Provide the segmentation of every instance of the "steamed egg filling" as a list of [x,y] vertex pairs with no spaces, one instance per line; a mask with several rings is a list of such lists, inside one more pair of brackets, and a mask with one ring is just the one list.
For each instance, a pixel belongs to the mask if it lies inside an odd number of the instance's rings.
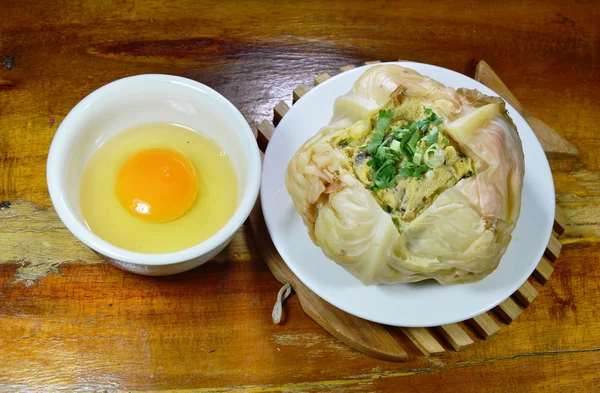
[[392,220],[401,231],[433,202],[443,191],[454,186],[459,180],[475,175],[474,161],[461,152],[446,130],[443,121],[431,109],[424,107],[420,100],[408,97],[396,96],[383,109],[366,119],[358,121],[339,135],[331,139],[332,146],[342,150],[347,156],[354,175],[372,192],[379,205],[392,216]]

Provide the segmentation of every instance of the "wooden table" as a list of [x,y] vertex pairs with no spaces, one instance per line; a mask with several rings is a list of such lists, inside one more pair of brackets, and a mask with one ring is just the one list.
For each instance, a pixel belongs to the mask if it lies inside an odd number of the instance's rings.
[[[86,391],[165,391],[171,389],[207,392],[340,392],[402,391],[437,392],[442,390],[499,392],[600,391],[600,168],[598,116],[600,109],[599,7],[597,3],[504,1],[497,8],[474,1],[450,1],[422,7],[416,3],[329,1],[280,2],[136,1],[5,1],[0,4],[0,61],[12,56],[0,70],[0,202],[8,201],[0,211],[0,392]],[[441,358],[426,358],[401,334],[397,334],[411,356],[407,363],[386,362],[362,355],[334,339],[303,313],[294,296],[286,304],[286,322],[279,327],[271,322],[271,309],[280,286],[260,259],[245,227],[215,260],[191,272],[172,277],[152,278],[128,274],[103,262],[66,230],[51,207],[45,180],[45,163],[48,149],[58,125],[73,106],[91,91],[117,78],[143,73],[169,73],[198,80],[220,91],[238,107],[253,126],[272,116],[272,107],[280,100],[291,101],[291,90],[301,83],[310,84],[317,73],[376,59],[386,61],[400,58],[439,65],[473,76],[475,61],[485,58],[528,109],[580,148],[580,158],[552,159],[557,201],[570,220],[555,273],[520,319],[486,342],[479,340],[467,352],[449,352]]]

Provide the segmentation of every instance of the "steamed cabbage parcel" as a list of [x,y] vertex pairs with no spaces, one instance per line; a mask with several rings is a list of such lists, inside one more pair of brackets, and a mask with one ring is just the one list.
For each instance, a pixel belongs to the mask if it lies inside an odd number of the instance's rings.
[[321,247],[326,256],[342,266],[365,284],[414,282],[432,278],[443,284],[467,283],[481,280],[496,268],[510,241],[520,210],[524,163],[521,141],[501,99],[484,95],[475,90],[459,89],[455,91],[411,69],[393,65],[370,67],[357,81],[350,92],[335,101],[334,114],[329,125],[323,128],[296,152],[286,170],[286,187],[315,244]]

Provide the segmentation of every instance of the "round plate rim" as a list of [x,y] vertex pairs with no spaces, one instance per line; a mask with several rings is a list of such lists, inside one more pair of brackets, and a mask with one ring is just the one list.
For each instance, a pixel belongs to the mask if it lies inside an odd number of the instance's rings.
[[[261,191],[260,195],[263,214],[266,225],[274,245],[282,259],[298,279],[319,297],[339,309],[357,317],[374,322],[393,326],[412,327],[431,327],[464,321],[491,310],[511,296],[532,274],[538,264],[532,262],[526,270],[527,274],[524,281],[516,280],[510,288],[514,288],[505,296],[500,297],[486,306],[455,318],[448,318],[432,323],[423,324],[406,322],[402,323],[389,319],[374,318],[346,307],[325,294],[320,288],[314,286],[298,271],[293,263],[289,263],[284,252],[282,252],[279,235],[273,236],[274,226],[270,219],[264,189],[268,171],[264,169],[261,181]],[[339,78],[348,78],[353,74],[359,75],[370,67],[391,64],[400,65],[412,68],[411,65],[429,67],[451,73],[454,78],[469,78],[482,90],[487,90],[495,96],[500,96],[483,84],[465,75],[452,70],[434,65],[409,61],[398,61],[396,62],[384,62],[360,66],[333,76],[308,91],[302,98],[305,102],[320,91],[326,89],[330,83]],[[514,107],[505,101],[511,117],[519,119],[526,125],[525,129],[535,136],[534,132],[526,121]],[[270,148],[276,140],[283,136],[276,131],[267,147],[263,164],[265,168],[270,159]],[[552,175],[547,158],[543,155],[544,159],[540,162],[552,181]],[[281,121],[276,129],[281,126],[294,108],[298,108],[297,103],[290,108],[286,115]],[[549,241],[552,231],[552,220],[545,232]],[[555,196],[554,183],[550,181],[548,190]],[[536,137],[534,142],[542,152],[544,151]],[[544,251],[543,248],[537,260],[541,259]],[[552,215],[553,219],[555,205],[552,203]],[[338,96],[346,93],[346,91],[340,91]],[[394,285],[413,285],[411,284],[390,284]],[[524,128],[519,128],[520,134]]]

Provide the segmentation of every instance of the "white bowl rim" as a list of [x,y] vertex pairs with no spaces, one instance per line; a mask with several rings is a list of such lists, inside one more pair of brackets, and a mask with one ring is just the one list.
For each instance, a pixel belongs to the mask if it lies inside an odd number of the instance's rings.
[[[261,169],[261,158],[255,137],[247,121],[236,107],[220,93],[204,84],[188,78],[165,74],[140,74],[115,80],[93,91],[73,107],[61,123],[54,136],[48,153],[46,177],[51,200],[59,217],[65,225],[76,237],[93,250],[111,259],[138,265],[169,265],[187,261],[209,253],[231,238],[246,220],[255,204],[260,189]],[[109,90],[135,83],[161,80],[172,82],[199,91],[216,99],[243,129],[240,143],[244,144],[244,149],[250,149],[248,167],[248,177],[242,196],[234,213],[228,221],[217,233],[205,240],[191,247],[174,252],[155,254],[135,252],[118,247],[102,239],[75,218],[74,208],[67,203],[64,189],[59,187],[61,177],[66,165],[63,159],[67,144],[77,133],[68,131],[72,123],[81,116],[84,110]]]

